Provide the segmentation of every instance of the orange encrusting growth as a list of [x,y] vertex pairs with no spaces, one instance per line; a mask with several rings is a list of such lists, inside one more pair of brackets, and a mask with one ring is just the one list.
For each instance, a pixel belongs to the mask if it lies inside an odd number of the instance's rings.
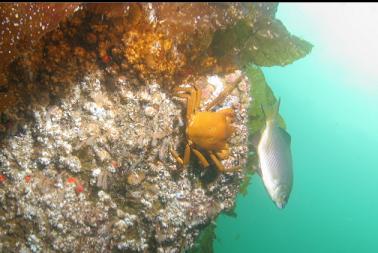
[[5,176],[1,174],[0,175],[0,183],[2,183],[6,180],[6,176]]
[[67,179],[67,183],[72,183],[76,184],[77,182],[76,178],[72,177],[70,177]]
[[31,176],[30,175],[26,175],[24,178],[26,183],[29,183],[31,179]]

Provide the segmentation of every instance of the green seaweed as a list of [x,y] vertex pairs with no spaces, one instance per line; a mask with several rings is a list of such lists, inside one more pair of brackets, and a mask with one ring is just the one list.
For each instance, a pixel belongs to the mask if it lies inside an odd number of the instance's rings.
[[246,20],[241,20],[233,26],[225,30],[219,30],[214,33],[213,40],[211,45],[211,49],[214,55],[218,57],[223,57],[227,55],[233,48],[241,48],[246,41],[247,41],[250,36],[251,30]]
[[313,46],[308,42],[290,34],[280,20],[276,19],[264,18],[257,24],[256,23],[257,28],[247,40],[245,46],[240,55],[241,64],[249,63],[253,63],[259,66],[284,66],[290,64],[299,59],[307,55],[311,50]]
[[213,246],[213,242],[216,237],[215,228],[216,230],[216,225],[212,223],[211,223],[203,229],[197,239],[195,244],[192,249],[186,252],[189,253],[213,253],[214,251]]
[[236,64],[243,67],[251,63],[260,66],[284,66],[290,64],[299,59],[307,55],[311,50],[313,46],[308,42],[290,34],[281,21],[277,19],[271,14],[269,15],[261,13],[257,13],[252,11],[251,15],[257,19],[254,23],[247,20],[242,20],[227,29],[217,31],[214,35],[212,43],[210,47],[213,54],[219,58],[226,58],[236,62]]
[[[262,70],[258,67],[252,64],[251,64],[246,67],[245,72],[248,78],[251,85],[251,97],[253,98],[248,111],[249,121],[248,125],[250,134],[254,135],[264,127],[265,121],[264,113],[262,111],[261,106],[263,106],[265,110],[270,110],[277,101],[272,90],[267,83],[264,76]],[[285,123],[281,115],[279,113],[278,122],[281,128],[287,129]]]
[[248,188],[251,182],[251,178],[254,173],[252,169],[252,163],[248,162],[247,165],[247,170],[246,175],[243,180],[240,186],[239,192],[242,196],[246,196],[248,193]]

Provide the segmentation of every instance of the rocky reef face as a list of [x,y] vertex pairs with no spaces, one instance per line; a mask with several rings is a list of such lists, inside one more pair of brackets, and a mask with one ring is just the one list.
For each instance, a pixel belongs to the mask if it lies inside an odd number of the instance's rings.
[[[0,187],[1,220],[0,231],[2,251],[9,252],[29,251],[38,252],[54,251],[60,252],[104,252],[115,250],[130,252],[179,252],[191,246],[202,227],[212,221],[223,209],[232,209],[244,172],[218,174],[214,167],[204,171],[194,160],[188,168],[182,169],[171,156],[168,150],[170,144],[182,152],[185,142],[183,115],[185,104],[164,92],[156,82],[146,86],[133,86],[129,83],[135,76],[115,76],[112,84],[104,80],[105,71],[99,68],[67,91],[64,97],[50,98],[48,93],[33,94],[29,99],[33,102],[7,110],[7,124],[11,125],[1,143],[0,159],[2,180]],[[245,167],[247,158],[247,108],[249,103],[247,79],[243,79],[233,93],[225,101],[223,106],[234,108],[236,113],[235,124],[236,130],[230,142],[231,157],[222,163],[227,167],[240,166]],[[212,84],[205,78],[196,82],[204,91],[203,106],[214,98],[218,90],[242,73],[237,72],[220,78],[212,77],[216,82]]]
[[[43,37],[42,41],[33,51],[29,51],[19,57],[11,64],[7,75],[8,85],[12,92],[6,94],[15,98],[12,103],[4,106],[1,113],[0,132],[0,252],[181,252],[192,247],[200,231],[215,219],[222,210],[232,209],[245,172],[218,173],[214,165],[204,171],[194,157],[188,167],[182,168],[170,154],[169,148],[173,147],[182,155],[185,144],[185,123],[186,101],[175,97],[169,89],[173,86],[195,84],[202,90],[201,110],[219,95],[219,93],[237,80],[238,84],[232,93],[215,109],[232,108],[235,112],[234,126],[236,130],[230,140],[230,157],[222,162],[226,168],[237,167],[245,168],[247,160],[247,109],[250,101],[248,80],[239,70],[209,75],[199,73],[190,75],[190,82],[176,76],[176,71],[182,67],[176,51],[172,49],[172,43],[154,30],[150,33],[132,29],[122,30],[114,23],[120,19],[107,19],[94,11],[82,10],[71,19]],[[153,55],[145,48],[157,50]]]
[[[83,69],[89,73],[93,64],[99,64],[106,68],[109,75],[120,73],[133,73],[140,83],[158,82],[164,89],[170,89],[184,82],[193,82],[200,76],[212,74],[225,74],[241,68],[250,63],[260,66],[286,65],[306,55],[312,49],[310,44],[290,34],[281,22],[274,18],[278,3],[149,3],[139,4],[135,3],[115,4],[69,4],[65,5],[53,4],[9,4],[0,5],[0,18],[4,19],[0,27],[5,32],[1,34],[0,53],[0,111],[10,106],[14,106],[19,98],[19,91],[15,88],[20,81],[25,83],[37,80],[48,88],[63,89],[59,86],[73,85],[84,76]],[[24,59],[21,69],[14,70],[23,55]],[[71,68],[71,76],[65,76],[62,69]],[[25,49],[32,50],[33,54],[25,57]],[[16,76],[7,74],[11,68]]]
[[[282,23],[274,18],[277,7],[275,3],[158,3],[35,5],[19,4],[7,4],[0,6],[1,25],[6,34],[1,34],[0,55],[9,52],[0,62],[0,171],[0,252],[184,252],[192,247],[200,232],[211,224],[220,213],[232,209],[242,184],[247,185],[248,131],[255,133],[263,125],[263,116],[259,109],[261,104],[273,103],[275,98],[265,82],[261,70],[251,65],[247,69],[247,77],[240,69],[250,63],[260,66],[285,65],[308,54],[311,45],[288,33]],[[236,87],[214,110],[230,108],[235,112],[234,131],[229,141],[230,156],[221,162],[227,168],[241,167],[237,172],[219,173],[213,164],[204,171],[194,155],[186,167],[181,167],[168,151],[172,147],[182,156],[186,142],[186,100],[174,96],[174,88],[194,84],[202,90],[200,109],[204,110],[220,93],[235,83]]]

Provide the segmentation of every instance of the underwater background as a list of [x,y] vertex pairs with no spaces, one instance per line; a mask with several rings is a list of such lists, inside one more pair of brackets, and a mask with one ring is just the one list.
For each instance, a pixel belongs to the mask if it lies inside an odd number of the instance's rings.
[[[235,252],[369,252],[377,252],[377,206],[378,82],[378,4],[320,3],[279,3],[277,15],[277,3],[240,3],[201,3],[177,4],[151,3],[90,4],[85,3],[47,4],[12,3],[0,5],[0,100],[0,252],[184,252],[190,253]],[[225,168],[247,167],[242,173],[217,173],[215,166],[210,170],[202,170],[197,158],[193,156],[187,169],[181,170],[180,162],[169,150],[173,146],[181,155],[190,139],[185,134],[184,110],[189,105],[170,92],[182,84],[187,87],[200,87],[203,111],[211,103],[218,100],[218,106],[235,108],[234,127],[239,130],[230,143],[231,156],[224,161]],[[287,205],[281,211],[270,199],[259,176],[250,174],[256,167],[256,154],[248,153],[249,137],[260,131],[265,121],[260,106],[270,106],[281,97],[279,125],[291,134],[294,165],[294,186]],[[229,92],[233,93],[221,102],[217,99]]]
[[280,113],[284,118],[292,138],[292,148],[294,168],[294,186],[287,206],[281,211],[273,204],[265,190],[260,178],[256,174],[252,177],[247,196],[239,196],[235,211],[236,217],[222,215],[217,219],[216,238],[213,245],[216,253],[231,252],[282,252],[344,252],[377,252],[378,218],[378,78],[378,30],[373,24],[377,24],[378,4],[336,3],[279,3],[276,17],[282,21],[290,32],[308,41],[314,45],[311,53],[302,59],[285,67],[277,67],[263,68],[266,79],[276,97],[281,97]]

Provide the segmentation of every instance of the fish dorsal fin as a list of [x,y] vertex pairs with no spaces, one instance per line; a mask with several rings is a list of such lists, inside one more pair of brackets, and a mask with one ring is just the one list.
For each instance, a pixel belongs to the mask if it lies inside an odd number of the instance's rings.
[[266,115],[264,107],[262,104],[260,104],[261,110],[264,117],[264,119],[266,119]]
[[280,127],[277,128],[280,130],[280,131],[284,139],[287,143],[288,144],[290,145],[291,143],[291,137],[289,133],[284,129]]
[[277,100],[276,102],[273,106],[270,116],[270,119],[275,120],[278,118],[279,110],[281,99],[282,98],[278,98],[278,102]]
[[277,119],[279,110],[280,104],[281,99],[279,97],[278,101],[274,102],[276,103],[272,105],[267,108],[265,108],[261,103],[261,109],[265,120],[275,120]]

